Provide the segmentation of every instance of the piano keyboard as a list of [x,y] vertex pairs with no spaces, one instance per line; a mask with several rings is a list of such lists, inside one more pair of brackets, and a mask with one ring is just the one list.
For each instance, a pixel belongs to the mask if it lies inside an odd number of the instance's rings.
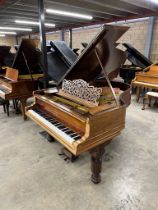
[[69,128],[64,126],[64,124],[63,124],[56,119],[52,117],[51,117],[46,113],[42,110],[36,107],[35,108],[28,110],[28,114],[29,112],[31,116],[33,116],[40,121],[45,125],[49,127],[51,130],[59,136],[66,141],[71,144],[75,141],[81,138],[81,136]]
[[4,95],[10,92],[11,91],[8,91],[5,87],[4,89],[1,85],[0,90],[0,94]]

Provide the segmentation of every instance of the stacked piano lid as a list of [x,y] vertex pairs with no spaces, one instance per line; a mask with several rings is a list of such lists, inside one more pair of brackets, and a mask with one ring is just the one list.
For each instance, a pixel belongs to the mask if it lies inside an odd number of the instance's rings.
[[76,61],[77,57],[77,56],[70,47],[68,47],[64,41],[51,41],[50,44],[57,53],[61,58],[61,60],[62,58],[64,62],[70,66]]
[[61,79],[66,73],[70,67],[75,61],[77,58],[77,56],[70,47],[67,46],[65,42],[61,41],[51,41],[50,43],[51,47],[51,51],[47,53],[48,70],[48,74],[50,78],[50,84],[57,85]]

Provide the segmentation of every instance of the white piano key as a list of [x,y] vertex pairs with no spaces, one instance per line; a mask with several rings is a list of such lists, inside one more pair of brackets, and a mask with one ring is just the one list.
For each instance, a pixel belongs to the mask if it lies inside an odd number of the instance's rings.
[[3,95],[5,95],[5,91],[4,93],[1,89],[0,92],[0,94]]

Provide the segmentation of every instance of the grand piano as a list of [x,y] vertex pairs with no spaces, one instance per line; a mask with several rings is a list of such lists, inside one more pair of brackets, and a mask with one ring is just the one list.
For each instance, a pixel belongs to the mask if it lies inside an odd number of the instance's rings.
[[24,119],[26,119],[25,112],[26,100],[30,97],[32,96],[33,91],[38,89],[38,78],[44,75],[40,67],[40,53],[37,49],[38,44],[38,40],[24,39],[23,39],[18,49],[16,54],[11,69],[9,66],[6,70],[6,74],[0,77],[0,97],[5,100],[16,100],[20,101],[21,105],[21,108]]
[[158,66],[153,64],[143,70],[142,72],[137,72],[135,77],[133,81],[132,79],[132,86],[133,86],[137,88],[136,95],[136,100],[138,103],[140,96],[140,95],[143,89],[145,88],[150,89],[155,91],[156,90],[157,92],[158,88]]
[[126,49],[126,54],[127,58],[131,63],[133,65],[123,65],[120,69],[120,77],[122,77],[123,78],[125,83],[131,84],[131,82],[135,77],[136,72],[140,72],[141,71],[145,68],[151,65],[153,63],[141,53],[135,48],[132,45],[128,43],[123,43],[123,45]]
[[[128,29],[128,27],[112,26],[104,26],[102,30],[94,40],[89,45],[84,52],[80,55],[69,69],[56,80],[56,87],[40,90],[34,92],[34,101],[32,105],[26,108],[26,115],[34,121],[59,142],[69,151],[76,156],[86,151],[90,151],[91,157],[91,168],[92,172],[91,181],[96,184],[102,180],[100,175],[102,162],[102,157],[104,153],[104,146],[114,138],[119,135],[125,126],[125,120],[126,108],[130,103],[130,85],[116,81],[111,81],[109,79],[113,80],[117,73],[118,74],[120,66],[123,64],[126,58],[124,52],[116,48],[116,42]],[[101,73],[104,73],[104,77],[100,77]]]
[[4,71],[3,66],[6,66],[7,65],[6,60],[6,59],[9,55],[9,54],[11,47],[9,46],[0,46],[0,74],[4,74],[5,70]]

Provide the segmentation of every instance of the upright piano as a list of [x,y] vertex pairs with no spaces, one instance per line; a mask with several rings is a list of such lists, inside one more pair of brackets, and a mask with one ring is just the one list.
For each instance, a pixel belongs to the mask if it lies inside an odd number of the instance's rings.
[[40,53],[37,49],[38,44],[38,40],[24,39],[23,39],[18,49],[11,68],[9,66],[6,70],[6,74],[5,75],[0,77],[0,97],[5,100],[19,100],[21,104],[21,107],[24,119],[26,119],[25,112],[26,100],[30,97],[32,96],[33,91],[38,89],[38,78],[44,75],[40,67]]
[[[125,120],[126,108],[130,103],[130,86],[124,83],[112,81],[118,72],[120,67],[124,62],[126,58],[124,52],[116,48],[116,42],[128,29],[128,27],[112,26],[103,26],[102,30],[98,35],[89,45],[81,55],[77,59],[74,63],[59,79],[56,87],[43,90],[34,91],[34,103],[30,106],[26,108],[26,115],[34,121],[59,142],[69,151],[76,156],[89,150],[91,154],[91,166],[92,174],[91,179],[93,183],[98,183],[102,180],[100,176],[102,161],[102,157],[104,153],[104,146],[119,134],[125,126]],[[104,75],[104,77],[100,77],[101,71]]]
[[141,53],[135,48],[130,44],[128,43],[123,43],[123,45],[126,49],[126,54],[127,58],[131,63],[133,65],[123,65],[120,69],[120,77],[122,77],[126,83],[130,84],[131,82],[135,77],[136,72],[140,72],[141,71],[145,68],[151,65],[153,63]]

